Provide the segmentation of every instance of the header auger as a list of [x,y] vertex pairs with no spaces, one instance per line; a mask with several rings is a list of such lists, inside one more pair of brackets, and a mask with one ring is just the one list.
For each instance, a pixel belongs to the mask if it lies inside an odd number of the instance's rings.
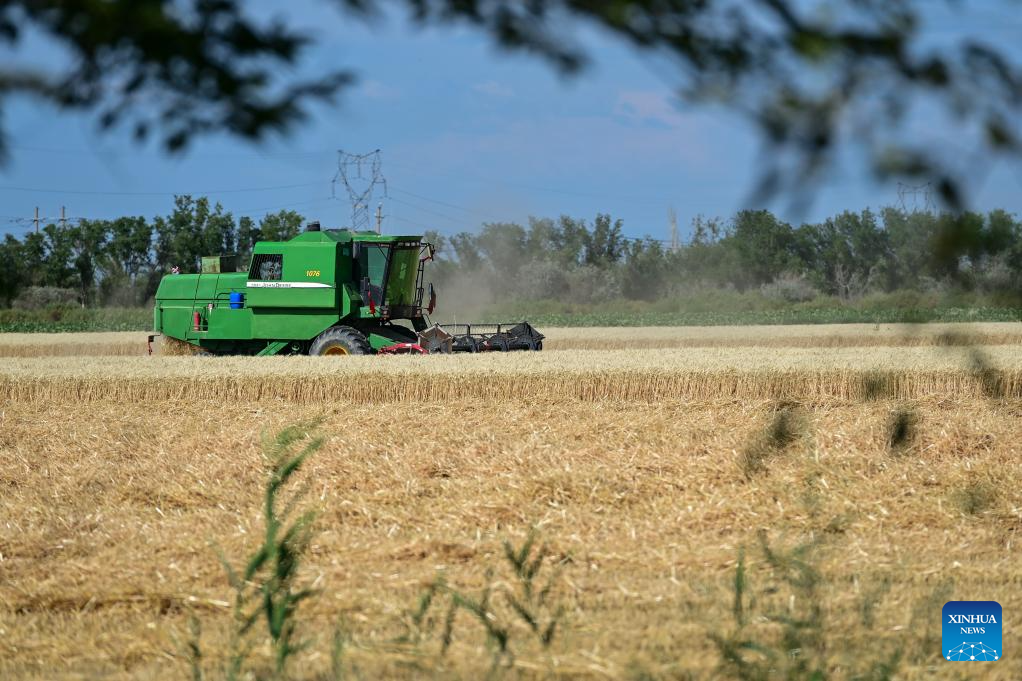
[[285,242],[260,242],[255,245],[247,271],[237,272],[231,256],[203,257],[201,274],[172,274],[164,276],[155,295],[154,326],[156,333],[185,342],[209,354],[275,355],[280,354],[341,355],[541,350],[543,336],[526,322],[504,324],[442,325],[430,323],[429,316],[435,309],[436,295],[431,284],[424,290],[424,266],[433,258],[434,248],[419,236],[396,236],[346,230],[322,230],[313,222],[306,231]]

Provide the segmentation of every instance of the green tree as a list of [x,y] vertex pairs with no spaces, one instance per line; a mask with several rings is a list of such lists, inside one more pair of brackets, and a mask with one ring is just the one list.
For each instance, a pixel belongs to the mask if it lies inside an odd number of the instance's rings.
[[44,255],[42,284],[46,286],[79,289],[74,260],[75,256],[75,235],[72,229],[61,228],[53,224],[44,227],[42,231],[45,247]]
[[17,240],[12,234],[6,234],[0,246],[0,299],[7,308],[12,302],[26,282],[25,260],[22,243]]
[[105,304],[114,304],[120,306],[132,306],[142,304],[150,292],[148,288],[150,281],[155,283],[156,277],[152,276],[152,226],[143,216],[119,218],[102,222],[107,238],[99,260],[102,276],[98,288],[101,301]]
[[936,277],[933,254],[936,225],[936,216],[930,213],[918,212],[909,213],[895,208],[885,208],[881,213],[881,223],[890,243],[891,254],[886,271],[888,279],[887,288],[891,290],[904,288],[919,289],[923,277]]
[[202,255],[236,255],[237,233],[235,222],[233,216],[230,212],[224,212],[222,205],[218,203],[207,213],[205,223],[202,227]]
[[47,251],[45,234],[38,232],[31,232],[25,236],[20,250],[22,258],[22,269],[24,273],[23,286],[40,286],[46,284]]
[[807,229],[815,243],[815,264],[813,276],[818,286],[827,292],[847,299],[863,294],[872,286],[876,286],[881,280],[883,269],[890,260],[891,251],[888,234],[880,229],[875,215],[868,209],[859,214],[846,211],[812,228]]
[[259,230],[259,239],[269,241],[286,241],[301,233],[304,219],[302,215],[292,210],[282,210],[276,213],[268,214],[260,221]]
[[778,220],[771,212],[764,210],[742,210],[735,216],[733,225],[728,235],[722,242],[722,246],[734,248],[740,269],[736,274],[734,282],[740,288],[757,287],[771,281],[784,271],[798,267],[794,253],[795,238],[791,226]]
[[156,254],[157,274],[161,274],[176,266],[185,271],[198,271],[200,258],[205,255],[232,254],[237,241],[235,225],[231,213],[225,213],[219,203],[211,208],[207,198],[194,199],[188,195],[175,197],[174,211],[167,217],[158,217],[154,220],[153,227],[157,235],[155,248]]
[[485,258],[493,269],[497,276],[494,280],[498,286],[506,287],[506,283],[501,283],[502,279],[506,280],[514,277],[526,259],[527,247],[527,234],[525,229],[519,225],[511,223],[486,223],[474,241],[479,251]]
[[77,276],[77,282],[82,302],[87,305],[93,302],[96,286],[101,275],[100,270],[100,262],[108,237],[108,223],[104,221],[85,221],[67,230],[72,241],[72,250],[73,266]]
[[561,231],[556,223],[550,218],[534,218],[530,216],[525,245],[525,250],[529,259],[533,261],[557,261],[561,264],[569,264],[564,259],[570,260],[561,248]]
[[667,292],[665,288],[666,278],[666,262],[664,249],[659,242],[647,238],[643,241],[635,241],[630,245],[622,273],[622,292],[626,298],[637,300],[654,300],[664,297]]
[[238,223],[238,239],[237,248],[239,267],[245,268],[250,260],[253,247],[260,238],[260,230],[255,225],[253,220],[247,216],[240,216]]
[[1006,211],[1002,209],[997,209],[990,212],[986,217],[986,228],[984,234],[984,251],[989,255],[994,256],[999,255],[1009,250],[1018,237],[1020,224]]
[[451,237],[449,241],[451,249],[460,269],[464,271],[478,271],[483,265],[483,256],[478,247],[476,236],[466,232],[461,232]]
[[721,243],[729,234],[721,219],[698,216],[693,220],[693,234],[691,243],[674,254],[674,276],[679,282],[698,287],[721,287],[735,284],[741,270],[737,252],[726,242]]
[[153,227],[143,216],[117,218],[109,222],[107,227],[109,238],[105,248],[105,253],[121,272],[125,274],[131,284],[135,284],[140,274],[152,266],[151,252],[153,235]]
[[567,263],[577,264],[583,261],[589,239],[588,228],[584,219],[574,219],[563,214],[558,221],[558,230],[556,234],[557,239],[554,243],[555,248],[563,253],[562,260]]
[[623,221],[619,219],[615,221],[608,214],[598,214],[594,220],[592,232],[588,232],[585,247],[584,264],[596,266],[608,266],[619,262],[624,256],[626,252],[626,241],[622,234]]

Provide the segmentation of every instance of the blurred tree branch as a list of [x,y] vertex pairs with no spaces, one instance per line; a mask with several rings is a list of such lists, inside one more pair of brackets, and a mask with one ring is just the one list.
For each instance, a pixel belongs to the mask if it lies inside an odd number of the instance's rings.
[[[928,102],[959,125],[980,131],[983,152],[1017,158],[1021,148],[1014,122],[1022,105],[1022,70],[1002,48],[967,37],[953,44],[923,40],[922,18],[933,5],[929,0],[813,0],[381,0],[334,0],[344,15],[369,19],[394,6],[408,8],[412,22],[425,26],[466,23],[488,33],[501,47],[537,54],[563,73],[576,73],[591,60],[584,46],[571,38],[577,25],[595,25],[624,42],[675,65],[680,99],[692,106],[717,106],[739,113],[756,125],[766,146],[756,190],[760,198],[780,193],[806,197],[849,140],[867,151],[875,177],[921,178],[932,181],[948,207],[960,208],[969,171],[962,157],[930,147],[915,135],[893,135],[919,102]],[[296,64],[310,39],[283,24],[259,25],[233,0],[15,0],[0,7],[0,41],[16,44],[29,25],[67,47],[74,63],[64,72],[48,74],[0,69],[0,104],[11,94],[33,94],[63,107],[96,110],[104,128],[129,120],[139,139],[158,129],[168,150],[181,149],[195,134],[222,131],[257,140],[270,131],[286,131],[302,120],[310,100],[329,100],[352,79],[350,72],[332,72],[282,87],[274,78],[281,68]]]
[[[0,67],[0,105],[13,94],[30,94],[63,108],[95,110],[104,129],[126,122],[140,141],[157,129],[169,151],[181,149],[198,133],[224,131],[249,139],[260,139],[272,130],[285,130],[305,117],[308,100],[331,98],[352,76],[345,72],[333,72],[282,86],[274,80],[275,70],[296,63],[309,40],[282,24],[258,25],[232,0],[192,0],[186,3],[169,0],[14,0],[0,4],[0,41],[15,47],[32,28],[66,50],[71,59],[66,67],[53,70]],[[4,140],[0,137],[0,154],[4,151]]]
[[962,157],[944,158],[922,140],[890,135],[922,98],[929,98],[959,124],[976,124],[983,132],[984,150],[1018,157],[1019,138],[1012,124],[1022,105],[1022,70],[1001,49],[969,38],[956,45],[923,43],[921,19],[936,4],[919,0],[873,0],[797,2],[793,0],[557,0],[545,2],[499,2],[483,0],[410,0],[417,21],[436,24],[461,19],[487,29],[503,47],[538,52],[564,71],[573,72],[586,65],[588,54],[569,40],[571,22],[584,19],[639,49],[668,59],[676,66],[681,100],[696,106],[717,105],[740,113],[757,126],[766,145],[757,190],[757,199],[783,192],[796,198],[811,191],[843,142],[853,140],[867,149],[874,174],[881,179],[893,176],[931,180],[948,207],[961,208],[966,169]]

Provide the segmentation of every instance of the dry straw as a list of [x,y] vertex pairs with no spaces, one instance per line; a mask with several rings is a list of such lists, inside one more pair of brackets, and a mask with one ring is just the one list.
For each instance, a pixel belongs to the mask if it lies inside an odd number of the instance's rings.
[[880,397],[907,399],[934,396],[977,398],[994,394],[1008,398],[1022,396],[1022,355],[1015,347],[995,346],[982,349],[987,365],[979,377],[969,348],[890,348],[880,352],[863,349],[774,349],[757,353],[741,348],[646,351],[596,351],[440,356],[314,358],[304,357],[259,358],[179,357],[37,359],[0,360],[0,399],[23,401],[74,400],[80,402],[112,400],[133,402],[206,399],[220,402],[276,400],[313,404],[341,400],[363,403],[479,399],[495,401],[577,400],[752,399],[850,400]]
[[[434,630],[451,644],[427,637],[417,649],[394,647],[408,613],[425,588],[440,578],[470,596],[487,587],[504,539],[519,547],[536,525],[563,575],[564,628],[550,646],[521,647],[506,678],[730,678],[712,641],[776,651],[791,669],[805,659],[843,679],[890,647],[900,653],[899,679],[930,678],[939,664],[939,607],[953,597],[995,592],[1007,612],[1022,609],[1017,541],[1022,524],[1017,413],[1017,398],[1022,390],[1022,354],[1017,346],[956,347],[947,339],[913,347],[769,347],[759,350],[735,347],[574,351],[467,356],[331,358],[91,357],[0,358],[0,678],[184,678],[173,641],[195,614],[203,621],[203,651],[228,650],[233,621],[227,589],[211,541],[236,563],[250,553],[261,529],[264,468],[259,435],[322,413],[325,443],[301,477],[321,520],[306,561],[321,596],[307,603],[308,630],[322,632],[302,671],[304,678],[329,678],[328,632],[342,619],[351,630],[346,661],[365,678],[478,678],[490,658],[487,639],[462,611],[449,638],[442,608]],[[785,571],[770,570],[811,539],[813,590],[785,588]],[[810,621],[794,645],[778,622]],[[1015,666],[994,667],[989,678],[1014,679]],[[1022,647],[1019,630],[1005,630],[1005,648]],[[768,675],[781,668],[767,660],[756,668]],[[272,651],[257,647],[252,654],[269,662]],[[759,529],[770,535],[757,552]]]
[[[501,541],[521,545],[535,524],[563,575],[564,628],[550,651],[556,670],[547,675],[546,653],[538,646],[517,650],[516,669],[502,678],[736,678],[720,671],[710,633],[729,635],[737,561],[745,545],[748,571],[743,638],[772,645],[779,630],[761,615],[801,615],[812,601],[766,575],[756,532],[763,527],[777,550],[816,537],[822,542],[814,568],[821,578],[817,602],[825,609],[818,660],[831,670],[878,660],[877,647],[889,644],[904,652],[898,679],[930,679],[939,660],[939,610],[946,600],[994,592],[1008,613],[1022,611],[1022,567],[1017,559],[1022,466],[1013,406],[973,399],[913,401],[919,420],[911,448],[895,456],[888,449],[891,402],[830,403],[805,411],[805,437],[769,457],[751,480],[743,474],[739,456],[748,443],[771,428],[779,410],[774,402],[548,403],[540,405],[468,400],[448,404],[318,405],[260,402],[223,409],[204,400],[156,404],[78,403],[70,396],[50,404],[4,403],[0,425],[0,629],[0,679],[45,678],[184,679],[187,667],[174,659],[173,633],[185,638],[192,613],[203,621],[203,651],[229,650],[231,595],[211,542],[238,565],[261,537],[265,463],[259,436],[323,412],[326,441],[301,478],[321,519],[305,565],[323,595],[310,601],[303,620],[316,643],[301,678],[328,678],[330,631],[342,620],[352,634],[346,660],[366,678],[481,678],[489,659],[485,636],[465,612],[459,613],[448,655],[433,663],[441,641],[426,639],[417,658],[393,652],[406,612],[440,575],[463,594],[476,595],[487,585],[487,569],[501,564]],[[1022,629],[1005,628],[1005,649],[1022,648]],[[994,667],[993,679],[1014,679],[1015,666]],[[498,571],[493,585],[513,584],[513,575]],[[439,607],[434,632],[443,632],[445,608]],[[864,655],[843,659],[848,646]],[[270,663],[270,649],[252,653]]]
[[930,346],[965,345],[999,345],[1022,344],[1022,323],[992,323],[918,324],[855,324],[833,325],[660,327],[542,328],[547,338],[544,344],[546,349],[618,349],[730,347],[781,347],[810,348]]
[[[900,347],[962,345],[1022,345],[1022,323],[998,323],[924,324],[909,325],[882,324],[759,326],[543,328],[546,350],[574,350],[758,347],[784,348]],[[0,357],[115,356],[143,356],[146,352],[146,332],[112,332],[105,333],[0,334]],[[157,353],[173,355],[185,354],[164,339],[160,339],[155,348]]]
[[0,357],[55,357],[110,356],[141,356],[147,354],[146,338],[148,334],[136,332],[85,332],[81,333],[0,333]]

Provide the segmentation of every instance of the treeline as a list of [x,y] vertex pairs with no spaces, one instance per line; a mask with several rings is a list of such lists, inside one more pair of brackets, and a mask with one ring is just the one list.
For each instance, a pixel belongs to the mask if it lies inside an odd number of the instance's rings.
[[738,212],[731,220],[696,218],[691,241],[673,250],[661,240],[624,238],[622,222],[601,214],[591,222],[567,217],[530,220],[528,225],[486,224],[478,234],[463,233],[450,238],[440,238],[440,262],[435,280],[472,292],[487,287],[492,294],[530,300],[559,300],[585,304],[611,299],[652,300],[693,295],[694,290],[723,289],[756,293],[792,304],[826,296],[848,302],[869,294],[909,290],[923,292],[955,290],[1014,295],[1022,281],[1022,222],[1004,210],[964,214],[913,212],[889,208],[878,211],[845,212],[821,222],[794,226],[763,210]]
[[[1022,222],[1006,211],[956,214],[905,211],[889,208],[878,211],[845,212],[821,222],[792,225],[765,211],[741,211],[728,220],[696,218],[691,241],[673,249],[662,240],[625,238],[622,222],[602,213],[591,221],[563,216],[558,219],[530,219],[527,225],[485,223],[478,232],[444,236],[431,231],[426,238],[438,246],[437,260],[430,274],[448,300],[534,301],[546,300],[585,305],[619,299],[650,301],[691,297],[696,291],[733,290],[793,304],[825,297],[846,302],[871,294],[904,291],[971,291],[1005,296],[1004,305],[1014,305],[1022,283]],[[176,266],[183,271],[197,271],[201,255],[237,253],[244,264],[255,241],[288,239],[303,229],[304,216],[290,210],[267,215],[257,223],[246,215],[238,218],[204,198],[180,196],[169,215],[80,222],[64,227],[52,224],[18,239],[8,234],[0,245],[0,304],[33,309],[53,305],[111,306],[130,307],[148,303],[162,276]]]
[[20,239],[8,234],[0,245],[0,304],[30,308],[73,305],[131,307],[145,304],[152,298],[161,277],[175,266],[184,272],[197,271],[202,255],[237,254],[244,263],[255,241],[289,239],[301,230],[304,217],[293,211],[282,211],[264,216],[258,223],[246,216],[236,219],[219,204],[211,205],[208,199],[178,196],[171,214],[150,219],[140,216],[103,220],[82,220],[63,227],[51,224]]

